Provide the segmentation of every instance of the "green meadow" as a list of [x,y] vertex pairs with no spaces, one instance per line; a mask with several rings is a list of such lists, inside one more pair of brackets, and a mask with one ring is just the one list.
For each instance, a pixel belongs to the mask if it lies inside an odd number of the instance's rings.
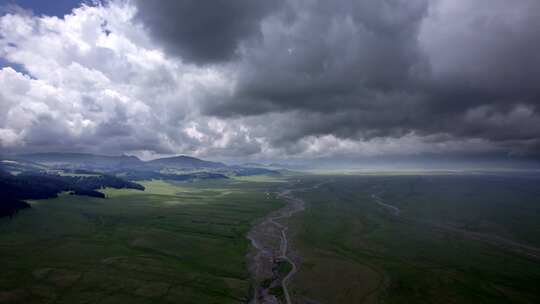
[[273,196],[265,195],[281,183],[260,180],[256,182],[236,180],[224,181],[203,181],[191,183],[172,183],[161,181],[142,182],[147,191],[105,189],[106,199],[93,198],[63,194],[58,198],[31,202],[33,208],[21,212],[12,219],[0,219],[0,303],[244,303],[250,294],[250,283],[245,256],[250,246],[245,236],[254,221],[283,204]]
[[[536,188],[538,178],[491,175],[429,174],[336,175],[298,175],[288,180],[274,177],[238,178],[187,183],[144,180],[145,191],[126,189],[103,189],[107,199],[93,198],[63,194],[58,198],[31,202],[32,208],[21,212],[12,219],[0,219],[0,303],[244,303],[249,300],[251,287],[245,256],[251,246],[245,236],[254,222],[284,204],[274,195],[281,189],[294,184],[294,195],[305,199],[306,209],[287,220],[290,245],[294,253],[300,256],[300,268],[289,284],[289,290],[295,301],[315,300],[321,303],[539,303],[540,261],[509,245],[509,241],[533,248],[540,246],[540,194]],[[282,277],[290,271],[290,264],[280,263],[276,270]],[[399,214],[373,199],[375,193],[384,203],[399,209]]]
[[[510,176],[438,175],[372,175],[368,176],[326,175],[306,177],[301,184],[308,190],[295,192],[307,202],[307,209],[291,218],[292,244],[302,258],[300,270],[291,282],[290,291],[296,299],[313,300],[326,303],[540,303],[540,261],[516,250],[512,250],[503,242],[486,241],[479,237],[497,236],[529,246],[538,246],[540,234],[540,197],[537,186],[538,179]],[[378,193],[386,202],[400,209],[399,217],[373,200],[373,193]],[[318,188],[310,187],[322,181],[327,181]]]

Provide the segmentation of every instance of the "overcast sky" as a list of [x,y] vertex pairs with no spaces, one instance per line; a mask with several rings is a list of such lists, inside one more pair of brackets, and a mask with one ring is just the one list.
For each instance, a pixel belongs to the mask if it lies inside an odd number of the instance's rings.
[[81,2],[59,1],[47,6],[43,1],[0,1],[0,149],[2,153],[57,151],[72,151],[108,154],[133,154],[147,158],[159,155],[186,154],[207,158],[268,159],[360,158],[369,156],[478,155],[540,156],[540,1],[536,0],[234,0],[199,1],[195,0]]

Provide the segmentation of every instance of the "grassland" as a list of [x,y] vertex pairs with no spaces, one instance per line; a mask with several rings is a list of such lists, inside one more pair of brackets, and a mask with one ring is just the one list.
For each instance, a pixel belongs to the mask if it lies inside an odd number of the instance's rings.
[[[540,196],[537,177],[489,174],[479,175],[435,174],[411,174],[319,175],[294,176],[295,195],[304,199],[307,209],[284,221],[289,226],[288,237],[293,256],[300,256],[300,269],[289,284],[289,290],[297,304],[311,299],[323,303],[540,303],[540,261],[502,244],[487,241],[476,236],[493,236],[535,248],[540,246]],[[107,199],[62,195],[58,198],[32,202],[33,209],[23,211],[13,219],[0,219],[0,303],[243,303],[250,297],[250,283],[245,256],[250,246],[245,236],[255,220],[282,206],[273,193],[289,184],[274,177],[200,181],[191,183],[155,181],[142,182],[147,191],[104,189]],[[277,270],[281,276],[290,271],[290,264],[280,263]],[[387,204],[399,209],[399,214],[376,202],[374,194]]]
[[[492,242],[470,237],[463,231],[497,236],[531,246],[538,246],[540,234],[540,196],[537,189],[538,179],[529,177],[488,175],[430,175],[347,176],[329,175],[303,178],[303,183],[307,187],[324,179],[329,182],[316,189],[295,193],[308,203],[308,208],[291,219],[292,245],[302,257],[300,270],[291,283],[290,290],[297,301],[302,304],[309,299],[325,303],[540,303],[540,261]],[[376,203],[372,196],[376,192],[384,201],[400,209],[399,216]]]
[[191,183],[171,183],[160,181],[144,182],[147,191],[104,189],[107,199],[62,195],[58,198],[32,202],[32,209],[21,213],[13,219],[0,219],[0,303],[243,303],[249,296],[250,283],[245,257],[249,244],[244,237],[254,220],[281,206],[281,202],[265,193],[276,187],[278,183],[263,181],[236,181],[210,181]]

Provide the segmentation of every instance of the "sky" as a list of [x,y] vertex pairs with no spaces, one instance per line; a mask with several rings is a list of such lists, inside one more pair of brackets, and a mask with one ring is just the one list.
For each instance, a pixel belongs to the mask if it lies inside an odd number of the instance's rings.
[[0,1],[0,153],[19,153],[60,151],[136,155],[146,159],[166,155],[184,154],[213,159],[262,160],[290,160],[400,158],[476,158],[540,159],[540,1],[534,0],[246,0],[228,1],[164,0],[60,1]]

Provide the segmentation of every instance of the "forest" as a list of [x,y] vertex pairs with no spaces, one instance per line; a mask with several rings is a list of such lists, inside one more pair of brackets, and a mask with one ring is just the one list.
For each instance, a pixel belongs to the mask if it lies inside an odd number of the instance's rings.
[[57,197],[60,192],[68,192],[73,195],[81,195],[101,198],[105,198],[104,193],[95,190],[109,187],[117,189],[126,188],[140,190],[144,191],[144,187],[134,182],[127,181],[111,175],[83,175],[67,176],[42,172],[30,172],[14,175],[0,170],[0,193],[2,193],[2,199],[0,202],[0,217],[9,216],[11,217],[20,210],[31,206],[23,200],[44,199]]

